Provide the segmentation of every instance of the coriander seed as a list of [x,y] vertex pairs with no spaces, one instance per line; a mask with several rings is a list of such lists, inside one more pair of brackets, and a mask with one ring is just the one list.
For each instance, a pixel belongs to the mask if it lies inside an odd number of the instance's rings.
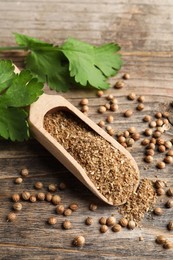
[[167,196],[172,197],[173,195],[173,188],[169,188],[166,193]]
[[99,223],[102,225],[106,225],[106,222],[107,218],[106,217],[102,217],[99,219]]
[[56,213],[59,214],[63,214],[65,209],[64,207],[65,206],[61,204],[62,205],[58,205],[56,208]]
[[156,139],[152,137],[150,140],[150,143],[155,144],[156,144]]
[[111,216],[107,218],[106,223],[107,226],[113,226],[116,222],[116,221],[115,217]]
[[109,124],[107,127],[106,125],[106,130],[108,131],[112,130],[112,128]]
[[173,243],[170,241],[166,240],[164,244],[163,245],[164,250],[165,249],[169,249],[173,248]]
[[149,144],[150,143],[149,139],[146,138],[141,141],[141,145],[145,146]]
[[133,138],[127,138],[126,142],[127,146],[128,147],[132,147],[135,142]]
[[166,207],[169,208],[173,208],[173,200],[169,199],[165,204]]
[[88,225],[92,225],[93,223],[93,218],[89,217],[87,217],[85,221],[85,224]]
[[162,118],[162,113],[158,112],[155,114],[155,116],[157,119]]
[[69,206],[69,208],[73,211],[77,211],[78,209],[78,204],[76,203],[71,203]]
[[133,93],[131,93],[126,97],[130,100],[135,100],[136,98],[136,94],[132,92]]
[[41,182],[36,182],[34,185],[35,189],[42,189],[43,187],[43,183]]
[[137,100],[139,102],[143,103],[145,101],[145,97],[143,96],[139,96]]
[[123,88],[125,84],[124,83],[123,81],[117,81],[114,86],[114,88],[119,89]]
[[13,208],[15,211],[19,211],[22,210],[22,204],[19,202],[17,202],[13,204]]
[[120,232],[122,228],[120,224],[114,224],[112,228],[112,231],[115,232]]
[[45,197],[46,201],[50,202],[52,199],[52,195],[49,191],[48,193],[46,193]]
[[164,189],[162,188],[158,188],[156,191],[157,195],[160,196],[164,195],[165,193]]
[[145,155],[144,161],[148,163],[151,163],[153,161],[153,157],[151,155],[147,155],[146,157]]
[[156,127],[156,122],[155,121],[151,121],[150,123],[149,121],[149,127],[154,128]]
[[58,195],[53,195],[51,202],[55,205],[59,204],[61,201],[61,197]]
[[163,117],[168,118],[169,117],[169,113],[170,112],[166,111],[162,113]]
[[164,188],[165,187],[165,183],[163,181],[159,180],[158,179],[155,183],[155,187],[158,189],[159,188]]
[[109,115],[106,119],[106,120],[108,123],[112,123],[114,119],[113,116]]
[[137,132],[135,127],[131,127],[126,130],[128,130],[130,134],[136,133]]
[[119,143],[124,143],[126,140],[127,139],[123,136],[119,136],[118,139],[117,139]]
[[22,199],[25,200],[29,200],[30,196],[30,192],[26,191],[23,191],[21,195]]
[[63,182],[62,181],[59,185],[59,189],[61,190],[65,190],[67,187],[65,183]]
[[127,229],[134,229],[136,227],[136,223],[132,220],[131,219],[128,223],[127,227],[129,228]]
[[156,126],[162,126],[163,124],[163,120],[159,119],[157,119],[156,122]]
[[110,106],[110,110],[113,111],[117,111],[119,107],[118,104],[111,104]]
[[160,153],[164,153],[166,149],[164,145],[160,145],[158,146],[158,150]]
[[76,237],[75,237],[73,241],[73,245],[78,246],[76,247],[80,247],[84,246],[85,242],[85,238],[82,236],[78,236]]
[[115,130],[114,129],[110,129],[106,131],[108,132],[107,133],[112,136],[115,134]]
[[[127,130],[123,132],[125,133],[123,134],[125,138],[129,137],[130,135],[130,134]],[[134,138],[133,137],[133,139],[134,139]]]
[[82,112],[88,112],[89,111],[89,107],[87,105],[83,105],[81,109]]
[[57,185],[55,184],[49,184],[48,186],[48,190],[52,192],[55,192],[57,189]]
[[165,143],[164,144],[167,149],[170,149],[172,147],[172,143],[169,141],[165,141]]
[[128,80],[130,78],[130,74],[129,73],[125,73],[123,76],[123,79]]
[[144,115],[143,121],[146,122],[150,122],[151,120],[151,116],[147,115],[145,117]]
[[88,105],[89,102],[88,99],[84,98],[80,101],[80,105],[84,106],[82,105]]
[[167,226],[167,229],[171,231],[173,230],[173,221],[170,221]]
[[173,150],[168,150],[167,154],[165,155],[173,157]]
[[163,162],[158,162],[156,165],[157,168],[160,169],[164,169],[165,167],[165,163]]
[[40,201],[44,201],[45,199],[45,193],[41,192],[40,191],[37,195],[37,199]]
[[28,176],[29,172],[30,171],[26,168],[24,168],[22,169],[20,174],[24,177]]
[[123,227],[127,227],[128,223],[128,220],[126,218],[122,218],[119,220],[119,224]]
[[69,220],[65,220],[62,224],[62,227],[66,230],[73,228],[72,227],[72,225],[70,221]]
[[101,225],[100,230],[101,233],[106,233],[108,230],[108,226],[106,225]]
[[10,212],[7,216],[7,221],[12,222],[16,219],[16,214],[14,212]]
[[72,214],[72,210],[68,208],[64,210],[63,215],[66,216],[70,216]]
[[173,162],[173,158],[171,156],[167,156],[164,158],[164,162],[168,164],[172,163]]
[[98,97],[102,97],[103,95],[103,91],[99,90],[98,92],[97,90],[97,95]]
[[100,106],[98,110],[99,113],[105,113],[106,111],[106,107],[104,106]]
[[21,184],[23,181],[24,180],[20,177],[17,177],[15,180],[16,185],[17,184]]
[[124,117],[131,117],[133,113],[133,111],[129,109],[130,110],[126,110],[124,113]]
[[30,199],[30,202],[34,203],[38,200],[37,199],[35,195],[31,195],[29,201]]
[[20,199],[20,195],[15,193],[16,194],[11,195],[13,196],[11,197],[14,202],[18,202]]
[[136,141],[140,139],[140,134],[136,132],[137,133],[134,133],[130,136]]
[[163,210],[160,208],[158,207],[154,209],[153,212],[155,215],[159,216],[163,214]]
[[154,156],[155,153],[153,149],[147,149],[146,151],[146,155],[153,156]]
[[110,99],[110,104],[117,104],[118,102],[118,100],[114,97],[111,101]]
[[93,203],[92,202],[89,206],[89,209],[92,211],[96,211],[97,209],[97,205]]
[[154,151],[155,147],[155,144],[153,143],[149,143],[149,146],[148,144],[147,149],[152,150]]
[[103,127],[105,126],[105,123],[102,119],[100,122],[99,120],[98,126]]
[[145,128],[144,134],[147,136],[151,136],[153,132],[152,129],[147,128],[146,130]]
[[165,142],[163,138],[158,138],[156,141],[157,144],[160,145],[164,145]]
[[164,244],[166,240],[166,238],[162,235],[158,235],[160,236],[157,236],[155,241],[156,241],[157,244]]
[[106,110],[110,110],[110,105],[111,104],[107,103],[104,105],[106,108]]
[[157,130],[155,132],[154,130],[153,137],[158,138],[161,136],[161,132]]
[[138,104],[136,108],[138,111],[142,111],[144,109],[144,105],[145,104],[142,103]]
[[109,101],[114,99],[114,96],[111,94],[110,94],[106,97],[107,101],[108,99]]
[[53,217],[49,217],[48,222],[50,225],[54,225],[58,222],[57,221],[56,217],[52,216]]

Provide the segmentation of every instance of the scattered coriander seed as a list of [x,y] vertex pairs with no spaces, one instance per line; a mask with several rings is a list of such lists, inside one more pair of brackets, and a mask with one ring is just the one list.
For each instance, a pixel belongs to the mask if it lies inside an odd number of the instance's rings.
[[[130,134],[127,130],[123,132],[125,133],[123,134],[125,138],[129,137],[130,135]],[[134,139],[134,138],[133,137],[133,139]]]
[[162,113],[163,117],[168,118],[169,117],[169,113],[170,112],[166,111]]
[[107,116],[106,120],[108,123],[112,123],[114,119],[113,116],[109,115],[110,116]]
[[129,228],[127,229],[134,229],[136,227],[136,223],[132,220],[131,219],[128,223],[127,227]]
[[16,193],[11,196],[13,197],[11,197],[14,202],[18,202],[20,199],[20,195]]
[[59,185],[59,189],[61,190],[65,190],[67,187],[65,183],[63,182],[62,181]]
[[167,229],[171,231],[172,229],[173,231],[173,221],[170,221],[167,226]]
[[102,97],[103,95],[103,91],[99,90],[98,92],[97,90],[97,95],[98,97]]
[[153,132],[152,129],[147,128],[147,129],[144,130],[144,134],[147,136],[151,136]]
[[115,130],[114,129],[110,129],[106,131],[108,132],[108,134],[112,136],[115,134]]
[[29,200],[30,196],[30,192],[26,191],[23,191],[21,195],[22,199],[25,200]]
[[52,199],[52,195],[49,191],[48,193],[46,193],[45,197],[46,201],[50,202]]
[[16,214],[14,212],[10,212],[7,216],[7,221],[12,222],[16,219]]
[[76,203],[71,203],[69,206],[69,208],[73,211],[77,211],[78,209],[78,204]]
[[122,228],[120,224],[114,224],[112,228],[112,231],[115,232],[120,232]]
[[30,171],[26,168],[24,168],[22,169],[20,174],[24,177],[28,176],[29,172]]
[[40,201],[44,201],[45,199],[45,193],[41,192],[40,191],[37,195],[37,199]]
[[107,226],[113,226],[116,222],[116,221],[115,217],[111,216],[107,218],[106,223]]
[[166,207],[169,208],[173,208],[173,200],[169,199],[165,204]]
[[102,233],[106,233],[108,230],[108,226],[106,225],[101,225],[100,228],[100,232]]
[[165,155],[173,157],[173,150],[168,150],[167,154]]
[[19,202],[17,202],[13,204],[13,208],[15,211],[19,211],[22,210],[22,204]]
[[171,156],[167,156],[164,158],[164,162],[168,164],[172,163],[173,162],[173,158]]
[[144,157],[144,161],[148,163],[151,163],[153,161],[153,157],[150,155],[148,155]]
[[112,106],[108,103],[107,102],[104,106],[106,107],[106,110],[110,110],[110,106]]
[[154,128],[156,127],[156,122],[155,121],[151,121],[150,123],[149,121],[149,127]]
[[164,244],[163,245],[164,250],[165,249],[169,249],[173,248],[173,243],[170,241],[166,240]]
[[159,235],[158,237],[157,235],[155,242],[158,244],[164,244],[166,240],[166,239],[163,235]]
[[109,124],[107,127],[106,125],[106,130],[108,131],[112,130],[112,128]]
[[119,136],[118,139],[117,139],[119,143],[124,143],[126,140],[127,139],[123,136]]
[[164,124],[168,126],[168,127],[167,131],[169,128],[169,123],[168,119],[165,119],[164,117],[163,122]]
[[133,133],[131,136],[135,141],[139,140],[141,136],[140,135],[140,134],[136,132],[137,133]]
[[64,210],[63,215],[66,216],[70,216],[72,214],[72,210],[68,208]]
[[125,73],[123,76],[123,79],[127,80],[130,79],[130,74],[129,73]]
[[141,235],[139,238],[139,241],[143,241],[144,239]]
[[65,220],[64,222],[63,220],[62,227],[66,230],[73,228],[72,227],[72,225],[70,221],[69,220]]
[[155,148],[155,144],[153,143],[149,143],[149,146],[148,144],[147,149],[148,149],[151,150],[149,149],[154,150]]
[[42,189],[43,187],[43,183],[41,182],[36,182],[34,185],[35,189]]
[[87,105],[83,105],[81,109],[82,112],[88,112],[89,111],[89,107]]
[[107,218],[106,217],[102,217],[99,219],[99,223],[102,225],[106,225],[106,222]]
[[139,102],[143,103],[145,101],[145,97],[143,96],[139,96],[137,100]]
[[138,111],[142,111],[144,109],[144,105],[145,104],[142,103],[138,104],[136,108]]
[[111,100],[113,100],[114,96],[111,94],[110,94],[105,98],[110,101]]
[[144,115],[143,121],[146,122],[150,122],[151,120],[151,116],[147,115],[145,117]]
[[98,122],[98,126],[103,127],[105,126],[105,122],[102,120]]
[[124,117],[131,117],[133,113],[133,111],[129,109],[124,112]]
[[153,156],[154,156],[155,153],[153,149],[147,149],[146,151],[146,155]]
[[56,208],[56,213],[59,214],[63,214],[65,209],[64,207],[65,206],[61,204],[62,205],[58,205]]
[[85,238],[82,236],[78,236],[76,237],[75,237],[73,241],[73,245],[78,246],[76,247],[80,247],[84,246],[85,242]]
[[130,134],[136,133],[137,132],[135,127],[131,127],[126,130],[128,130]]
[[82,105],[88,105],[89,102],[87,98],[83,98],[80,102],[80,105],[84,106]]
[[156,144],[156,140],[153,136],[150,140],[150,143]]
[[169,141],[165,141],[165,143],[164,144],[167,149],[173,148],[172,147],[172,143]]
[[123,88],[125,84],[124,83],[123,81],[117,81],[114,86],[114,88],[119,89]]
[[52,192],[55,192],[57,189],[57,185],[55,184],[49,184],[48,186],[48,190]]
[[164,195],[165,193],[164,189],[162,188],[158,188],[156,191],[157,195],[160,196]]
[[93,223],[93,218],[89,217],[87,217],[85,221],[85,224],[88,225],[92,225]]
[[126,97],[130,100],[135,100],[136,98],[136,94],[132,92],[133,93],[131,93]]
[[21,184],[23,181],[24,180],[20,177],[17,177],[15,180],[16,185],[17,184]]
[[160,133],[164,133],[165,132],[165,128],[162,126],[157,126],[156,131],[157,129]]
[[58,222],[57,221],[56,217],[53,216],[48,218],[48,222],[50,225],[54,225]]
[[126,141],[127,147],[132,147],[133,146],[135,142],[133,138],[127,138]]
[[33,203],[34,203],[38,200],[37,199],[35,195],[31,195],[29,200]]
[[165,163],[163,162],[158,162],[156,165],[157,168],[160,169],[164,169],[165,167]]
[[100,106],[98,110],[99,113],[105,113],[106,111],[106,107],[104,106]]
[[97,205],[93,203],[92,202],[89,206],[89,209],[92,211],[96,211],[97,209]]
[[110,99],[110,104],[117,104],[118,102],[118,100],[114,97],[111,101]]
[[141,145],[145,146],[149,144],[150,143],[149,139],[145,139],[147,138],[144,139],[141,141]]
[[161,119],[157,119],[156,122],[156,126],[162,126],[163,124],[163,120]]
[[163,214],[163,210],[160,208],[158,207],[154,209],[153,212],[155,215],[159,216]]
[[159,180],[157,180],[154,185],[156,186],[154,187],[158,188],[156,189],[163,188],[165,187],[165,183],[163,181]]
[[157,144],[160,145],[164,145],[165,142],[163,138],[158,138],[156,141]]
[[119,220],[119,224],[123,227],[127,227],[128,223],[128,220],[126,218],[122,218]]
[[153,137],[158,138],[161,136],[161,132],[157,130],[155,132],[154,130]]
[[164,153],[166,149],[164,145],[160,145],[158,146],[158,150],[160,153]]
[[53,195],[51,202],[55,205],[59,204],[61,201],[61,197],[58,195]]
[[121,142],[123,143],[119,143],[125,148],[127,148],[127,144],[125,142]]
[[166,195],[170,197],[172,197],[173,195],[173,188],[169,188],[166,192]]
[[155,115],[156,118],[158,119],[162,118],[162,113],[161,112],[157,112]]
[[117,111],[119,107],[118,104],[111,104],[110,106],[110,110],[113,111]]

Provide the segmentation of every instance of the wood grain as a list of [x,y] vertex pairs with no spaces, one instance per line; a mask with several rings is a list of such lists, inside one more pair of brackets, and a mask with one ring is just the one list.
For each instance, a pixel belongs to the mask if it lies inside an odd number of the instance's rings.
[[[173,242],[173,233],[166,230],[167,222],[172,219],[173,210],[164,208],[164,203],[167,199],[165,196],[157,201],[157,205],[163,207],[165,213],[161,216],[146,215],[141,227],[131,231],[125,229],[121,232],[115,234],[110,230],[105,234],[100,234],[98,220],[102,216],[109,216],[114,213],[118,221],[120,217],[116,209],[102,203],[36,141],[32,139],[24,143],[11,143],[7,141],[0,141],[0,181],[1,185],[0,194],[0,259],[89,259],[130,259],[134,260],[157,259],[165,259],[169,260],[173,258],[173,250],[165,250],[154,242],[156,235],[163,234]],[[97,113],[98,106],[106,103],[106,95],[112,93],[117,97],[119,105],[119,111],[113,114],[115,119],[112,125],[116,131],[125,129],[134,125],[141,134],[148,124],[142,122],[143,116],[147,114],[153,115],[157,111],[170,109],[169,104],[173,98],[173,81],[172,77],[173,65],[173,36],[172,32],[173,14],[173,0],[144,0],[140,1],[132,0],[97,0],[89,1],[85,0],[43,1],[39,0],[9,1],[0,0],[0,18],[1,46],[11,46],[15,44],[12,32],[23,33],[59,44],[64,41],[66,37],[71,36],[97,44],[110,41],[117,41],[121,44],[124,65],[117,78],[121,78],[124,72],[130,72],[131,80],[126,81],[126,86],[120,90],[111,89],[105,92],[104,97],[96,98],[96,91],[90,91],[74,90],[62,95],[79,108],[79,102],[82,97],[87,97],[89,101],[89,111],[88,116],[96,123],[101,119],[105,119],[108,113],[101,115]],[[12,206],[10,197],[15,191],[20,193],[24,190],[29,190],[34,193],[33,184],[40,179],[44,184],[44,190],[47,191],[47,184],[65,182],[68,188],[64,191],[58,191],[66,208],[72,202],[77,202],[80,209],[69,217],[73,225],[73,230],[62,230],[61,225],[65,217],[57,216],[58,222],[54,227],[47,225],[47,218],[55,213],[55,206],[45,202],[32,204],[27,202],[23,202],[23,209],[14,223],[6,223],[6,217]],[[156,153],[154,163],[147,166],[143,161],[144,150],[139,141],[129,149],[136,160],[141,172],[141,177],[156,180],[157,178],[167,181],[168,186],[173,186],[172,165],[167,165],[164,170],[156,170],[155,162],[164,156]],[[25,52],[0,53],[0,58],[11,58],[21,69],[24,65]],[[145,95],[145,109],[140,112],[136,111],[137,101],[127,101],[127,95],[132,91],[139,95]],[[80,249],[76,248],[71,245],[72,240],[77,234],[86,236],[86,245]],[[28,167],[30,174],[20,186],[13,183],[23,167]],[[128,108],[134,109],[134,115],[129,119],[123,117],[123,112]],[[92,226],[85,226],[84,221],[87,216],[92,216],[94,221]],[[88,206],[92,201],[99,206],[96,212],[89,211]],[[169,139],[173,138],[173,126],[166,134],[164,138]],[[116,78],[110,80],[112,85],[116,82]],[[140,236],[144,238],[143,242],[138,240]],[[47,93],[55,94],[55,93],[47,89]]]

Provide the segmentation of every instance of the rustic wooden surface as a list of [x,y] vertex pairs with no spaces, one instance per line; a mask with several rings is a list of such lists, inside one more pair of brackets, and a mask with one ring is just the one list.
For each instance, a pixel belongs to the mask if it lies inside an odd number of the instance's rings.
[[[173,233],[166,231],[166,225],[173,216],[173,209],[164,209],[164,214],[159,217],[146,215],[141,227],[131,231],[125,229],[121,232],[116,234],[110,230],[105,234],[100,234],[98,220],[100,216],[107,216],[114,214],[119,218],[116,208],[105,205],[100,201],[78,181],[36,141],[32,140],[24,143],[11,143],[7,141],[0,141],[0,259],[131,259],[135,260],[154,259],[173,259],[173,250],[165,250],[154,242],[155,236],[162,233],[173,242]],[[173,14],[173,0],[129,0],[78,0],[53,0],[49,1],[43,0],[26,0],[20,1],[0,0],[0,46],[12,46],[15,42],[11,32],[19,32],[51,41],[57,44],[62,42],[69,36],[73,36],[91,43],[98,44],[111,41],[118,41],[122,47],[124,65],[118,77],[120,78],[124,72],[129,72],[131,76],[130,80],[126,82],[126,87],[120,90],[111,89],[106,93],[112,93],[117,97],[120,109],[115,115],[113,126],[116,130],[124,130],[131,126],[135,126],[140,131],[145,129],[146,124],[142,123],[142,117],[147,114],[153,114],[161,109],[166,109],[173,96]],[[58,223],[53,227],[48,225],[46,221],[49,216],[54,214],[54,206],[46,202],[36,203],[23,203],[23,209],[18,215],[17,220],[13,223],[6,223],[6,216],[11,209],[12,205],[10,198],[11,194],[25,190],[34,192],[33,183],[41,180],[46,188],[51,183],[59,183],[63,180],[67,185],[67,191],[57,191],[62,197],[63,204],[67,206],[72,202],[78,202],[79,210],[69,217],[73,225],[73,229],[66,231],[61,229],[61,224],[65,217],[58,215]],[[138,164],[141,172],[141,176],[153,179],[159,178],[167,181],[168,186],[173,185],[173,178],[172,165],[166,166],[165,170],[156,170],[154,164],[146,165],[143,161],[143,150],[139,141],[130,149]],[[67,99],[77,106],[82,97],[89,97],[89,117],[96,122],[105,117],[98,114],[97,109],[99,104],[105,104],[105,98],[97,98],[95,91],[84,92],[80,90],[63,94]],[[128,101],[126,97],[131,91],[145,95],[146,99],[144,111],[140,112],[135,111],[134,116],[127,120],[122,116],[122,112],[130,107],[135,109],[137,103]],[[24,53],[20,52],[0,53],[0,58],[10,58],[21,68],[23,67]],[[80,249],[74,247],[70,244],[74,236],[82,233],[86,239],[86,245]],[[14,181],[23,167],[28,167],[30,173],[21,185],[15,185]],[[86,216],[93,216],[94,224],[89,227],[84,224]],[[92,202],[98,204],[98,209],[95,213],[88,210],[88,205]],[[164,137],[168,139],[173,138],[173,126]],[[163,203],[160,198],[157,203],[162,207],[166,198],[162,197]],[[144,237],[144,241],[138,241],[140,236]],[[161,156],[156,154],[155,161]],[[111,83],[116,81],[112,78]]]

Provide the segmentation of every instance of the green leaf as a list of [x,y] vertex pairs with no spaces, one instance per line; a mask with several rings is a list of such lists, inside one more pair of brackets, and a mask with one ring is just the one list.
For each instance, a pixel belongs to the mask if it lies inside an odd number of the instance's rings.
[[14,66],[13,66],[11,61],[9,60],[0,60],[0,93],[7,88],[8,88],[15,74],[14,73]]
[[13,141],[20,141],[27,140],[29,136],[28,126],[27,119],[27,113],[23,109],[13,108],[6,108],[0,107],[0,136],[4,138],[5,139],[9,139]]
[[84,86],[87,86],[88,82],[92,86],[99,89],[106,89],[110,87],[107,81],[107,78],[116,74],[121,67],[122,63],[119,54],[115,53],[121,49],[117,44],[110,43],[112,44],[106,44],[99,47],[96,47],[72,38],[69,38],[60,48],[69,61],[70,76],[75,78],[75,81],[79,83]]
[[10,86],[2,96],[0,96],[0,102],[1,106],[12,107],[22,107],[27,106],[31,104],[37,100],[38,98],[43,92],[42,87],[43,89],[43,84],[38,82],[38,79],[34,78],[30,72],[30,71],[25,70],[20,73],[21,74],[16,74],[13,79],[13,81]]
[[52,47],[53,45],[42,41],[36,38],[27,36],[22,34],[14,33],[16,41],[16,43],[20,46],[27,47],[29,49],[34,49],[32,48],[37,49],[35,48],[41,49],[43,47]]

